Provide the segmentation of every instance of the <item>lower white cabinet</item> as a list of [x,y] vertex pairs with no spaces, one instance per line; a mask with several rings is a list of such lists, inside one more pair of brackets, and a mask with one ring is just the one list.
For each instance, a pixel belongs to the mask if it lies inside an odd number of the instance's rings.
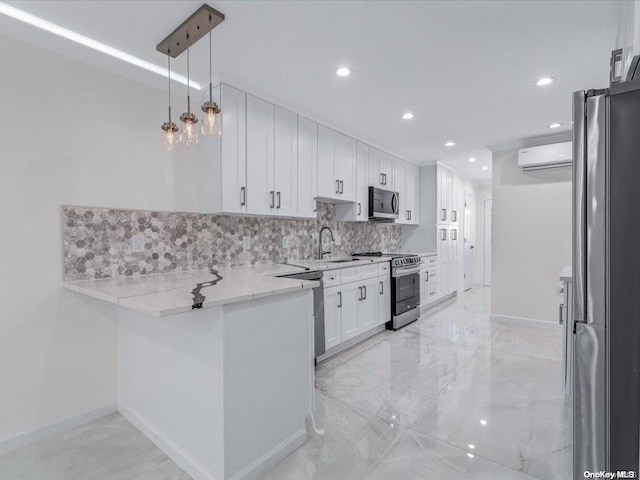
[[378,264],[343,269],[339,275],[333,275],[334,270],[323,273],[325,277],[339,278],[345,281],[337,285],[330,281],[331,286],[325,286],[324,293],[325,319],[325,347],[327,351],[355,337],[389,321],[391,317],[391,287],[389,269],[380,269]]

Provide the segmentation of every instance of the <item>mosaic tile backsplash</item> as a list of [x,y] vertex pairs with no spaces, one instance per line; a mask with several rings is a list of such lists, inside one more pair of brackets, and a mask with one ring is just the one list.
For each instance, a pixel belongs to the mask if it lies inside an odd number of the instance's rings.
[[[64,206],[62,210],[63,220],[64,280],[75,280],[121,276],[134,276],[151,273],[200,269],[216,266],[232,266],[271,262],[275,263],[316,258],[318,250],[318,232],[325,225],[341,236],[341,245],[331,244],[328,232],[324,234],[323,247],[334,255],[349,255],[354,252],[373,251],[400,251],[401,227],[396,225],[361,222],[336,222],[333,204],[318,202],[318,219],[288,219],[199,214]],[[145,253],[132,253],[131,238],[137,234],[145,235]],[[251,238],[251,250],[243,251],[243,235]],[[288,248],[282,248],[284,236],[288,237]]]

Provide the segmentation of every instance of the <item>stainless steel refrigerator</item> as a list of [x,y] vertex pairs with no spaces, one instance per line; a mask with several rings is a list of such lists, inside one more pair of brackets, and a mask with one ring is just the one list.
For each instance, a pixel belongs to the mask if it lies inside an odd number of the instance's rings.
[[574,393],[573,423],[574,435],[574,478],[584,478],[584,471],[601,471],[638,470],[640,423],[640,203],[636,197],[640,190],[640,79],[616,84],[605,90],[582,91],[574,93],[573,247]]

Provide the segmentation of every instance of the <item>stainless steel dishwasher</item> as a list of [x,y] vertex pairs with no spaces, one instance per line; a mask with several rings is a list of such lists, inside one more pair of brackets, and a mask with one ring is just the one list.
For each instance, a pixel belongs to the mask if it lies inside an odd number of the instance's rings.
[[321,284],[313,289],[314,309],[314,326],[315,358],[316,358],[325,353],[325,337],[324,314],[324,296],[323,275],[323,271],[306,271],[304,272],[280,276],[283,278],[289,278],[303,280],[312,280],[317,281]]

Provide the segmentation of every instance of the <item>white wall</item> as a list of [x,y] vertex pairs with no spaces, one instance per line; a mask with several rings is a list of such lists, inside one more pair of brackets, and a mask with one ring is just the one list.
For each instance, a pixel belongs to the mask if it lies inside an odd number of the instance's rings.
[[[7,37],[0,36],[0,55],[6,67],[0,77],[0,89],[2,93],[0,161],[0,265],[0,396],[0,439],[117,400],[115,309],[112,305],[62,290],[60,204],[175,210],[197,210],[197,164],[184,155],[177,162],[159,150],[160,125],[165,119],[166,93]],[[180,112],[182,105],[176,105],[174,111]]]
[[562,267],[571,263],[572,187],[570,169],[549,170],[526,174],[521,173],[517,165],[517,150],[493,153],[493,198],[492,239],[493,250],[492,275],[492,314],[550,321],[556,322],[559,301],[554,290],[559,283],[559,274]]

